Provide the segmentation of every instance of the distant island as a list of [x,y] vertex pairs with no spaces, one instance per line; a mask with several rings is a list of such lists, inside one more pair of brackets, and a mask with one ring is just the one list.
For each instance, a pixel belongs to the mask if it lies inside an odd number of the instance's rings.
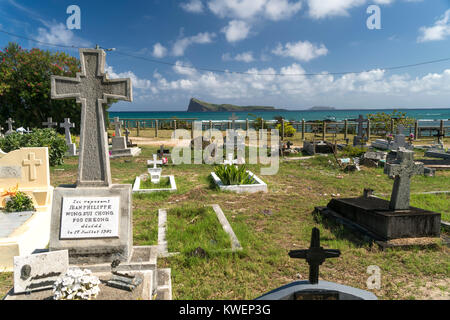
[[306,110],[311,111],[328,111],[337,110],[336,108],[327,106],[316,106],[312,107]]
[[228,104],[223,104],[219,105],[206,102],[193,98],[190,101],[187,112],[242,112],[265,111],[286,111],[283,109],[276,109],[275,107],[267,106],[239,106]]

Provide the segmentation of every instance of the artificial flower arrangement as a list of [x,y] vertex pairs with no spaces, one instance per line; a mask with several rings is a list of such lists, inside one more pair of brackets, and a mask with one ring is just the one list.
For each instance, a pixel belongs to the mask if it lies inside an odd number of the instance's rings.
[[55,300],[90,300],[96,298],[100,291],[99,285],[100,281],[98,277],[94,276],[90,270],[86,269],[82,270],[78,268],[72,268],[67,271],[65,275],[56,280],[53,286],[53,292]]

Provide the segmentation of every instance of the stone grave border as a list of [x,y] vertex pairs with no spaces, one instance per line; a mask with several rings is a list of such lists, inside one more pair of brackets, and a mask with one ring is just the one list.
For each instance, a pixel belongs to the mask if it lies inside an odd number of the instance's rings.
[[238,193],[251,193],[262,192],[267,193],[268,189],[267,184],[258,177],[253,173],[251,171],[247,171],[248,174],[257,182],[256,184],[244,185],[224,185],[220,178],[213,172],[211,172],[211,175],[215,184],[219,187],[221,191],[228,191]]
[[132,192],[135,193],[144,193],[165,192],[176,192],[177,188],[174,176],[173,175],[165,176],[161,176],[161,178],[169,178],[171,187],[169,188],[149,189],[140,189],[141,181],[142,177],[146,174],[143,174],[143,175],[136,177],[135,182],[134,181]]
[[[175,252],[171,253],[168,252],[168,243],[166,238],[167,230],[167,209],[159,209],[158,212],[158,257],[169,257],[180,254],[179,252]],[[213,209],[224,231],[229,235],[231,242],[231,249],[223,249],[218,251],[225,252],[233,252],[242,251],[243,249],[229,222],[223,212],[219,205],[215,204],[210,205]]]

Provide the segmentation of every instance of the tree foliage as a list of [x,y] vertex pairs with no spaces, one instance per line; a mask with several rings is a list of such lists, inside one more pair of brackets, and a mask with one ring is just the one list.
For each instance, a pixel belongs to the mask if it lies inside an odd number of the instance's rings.
[[[394,111],[390,114],[383,112],[372,114],[366,115],[371,122],[371,130],[373,133],[378,135],[383,134],[387,134],[388,132],[395,133],[399,125],[403,125],[405,128],[414,124],[414,119],[407,117],[405,112],[401,112],[397,110],[392,110]],[[391,123],[392,120],[394,120],[394,132],[392,132]]]
[[[72,122],[77,124],[73,132],[79,133],[80,127],[81,107],[74,99],[56,100],[51,99],[51,75],[70,77],[75,77],[80,70],[80,60],[63,52],[53,52],[36,48],[30,50],[22,48],[16,43],[9,43],[7,47],[0,51],[0,125],[4,127],[7,119],[11,117],[15,121],[14,127],[42,128],[42,122],[46,121],[48,117],[52,117],[53,121],[60,123],[64,122],[64,118],[70,118]],[[110,100],[106,109],[115,101]],[[62,132],[62,128],[57,130]]]

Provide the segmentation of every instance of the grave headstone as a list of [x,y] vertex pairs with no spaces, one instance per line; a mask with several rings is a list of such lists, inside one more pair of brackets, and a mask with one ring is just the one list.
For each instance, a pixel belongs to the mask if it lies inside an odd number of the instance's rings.
[[118,79],[110,80],[104,70],[105,66],[105,51],[97,49],[80,49],[81,72],[77,73],[75,78],[56,76],[51,76],[51,87],[52,99],[59,99],[76,98],[82,109],[80,129],[80,151],[77,184],[73,186],[61,186],[55,190],[51,223],[50,251],[68,250],[70,264],[98,264],[110,262],[117,260],[129,263],[133,253],[132,224],[131,185],[112,185],[107,137],[104,119],[104,107],[109,99],[132,101],[132,88],[130,79]]
[[5,134],[6,136],[11,134],[14,133],[13,126],[12,126],[15,121],[10,118],[6,121],[6,122],[8,126],[8,129],[6,133]]
[[14,294],[27,293],[51,288],[56,280],[67,272],[69,265],[69,259],[67,250],[43,253],[20,257],[14,257]]
[[42,124],[43,126],[47,126],[47,128],[51,129],[55,127],[57,127],[58,123],[52,121],[54,120],[50,117],[51,118],[47,118],[47,122],[43,122]]
[[[401,147],[397,153],[397,161],[385,165],[385,173],[395,180],[390,201],[374,197],[365,197],[341,199],[332,199],[327,207],[317,207],[316,210],[323,214],[339,219],[359,230],[375,240],[387,244],[392,240],[407,238],[415,239],[418,238],[430,238],[439,237],[440,233],[440,226],[441,214],[410,206],[410,188],[411,178],[415,175],[424,174],[424,164],[414,161],[414,153]],[[411,240],[410,245],[415,244]]]
[[66,143],[69,149],[68,151],[68,155],[72,156],[76,156],[77,154],[76,146],[73,142],[72,144],[72,139],[70,131],[71,128],[75,128],[75,124],[70,122],[70,118],[65,118],[63,123],[60,124],[60,127],[65,129],[65,137]]
[[359,115],[359,118],[355,120],[354,121],[358,123],[358,129],[357,136],[354,137],[353,146],[357,146],[364,145],[366,144],[363,142],[363,140],[366,136],[364,133],[364,123],[368,123],[368,119],[364,119],[364,117],[363,115]]
[[129,156],[135,157],[141,153],[141,149],[136,147],[132,148],[129,148],[125,137],[123,137],[121,133],[122,121],[117,117],[115,117],[114,120],[115,131],[115,135],[112,139],[111,158],[126,157],[131,157]]
[[148,160],[147,164],[149,165],[153,165],[153,168],[148,168],[148,171],[150,175],[151,181],[152,183],[156,184],[160,182],[161,178],[162,168],[158,168],[157,165],[162,165],[164,161],[156,159],[158,158],[157,154],[154,154],[153,157],[153,162],[152,160]]

